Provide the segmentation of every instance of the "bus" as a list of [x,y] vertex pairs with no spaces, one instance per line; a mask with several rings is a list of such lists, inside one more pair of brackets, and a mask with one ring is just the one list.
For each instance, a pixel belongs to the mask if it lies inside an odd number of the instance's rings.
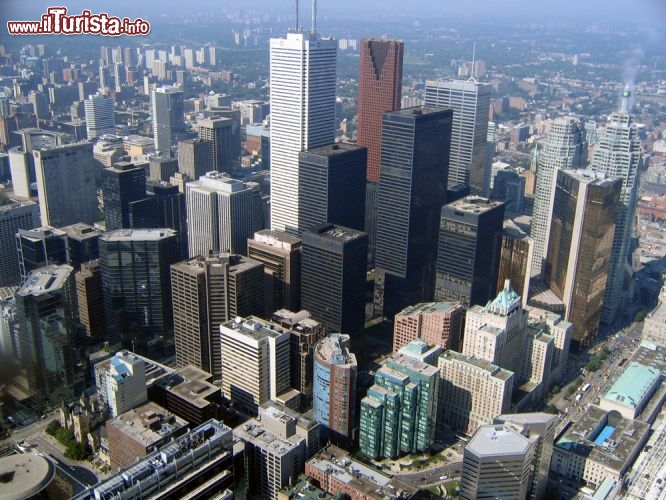
[[590,389],[590,385],[591,384],[587,383],[582,387],[581,391],[584,392],[585,392]]

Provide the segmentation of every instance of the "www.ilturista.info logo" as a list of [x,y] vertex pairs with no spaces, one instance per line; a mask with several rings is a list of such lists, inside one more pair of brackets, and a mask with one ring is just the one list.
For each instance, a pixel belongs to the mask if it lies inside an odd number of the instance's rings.
[[49,7],[46,13],[42,15],[40,21],[7,21],[8,34],[18,35],[63,34],[71,35],[80,34],[95,34],[107,36],[136,35],[147,35],[150,31],[150,23],[138,17],[133,22],[128,18],[120,18],[103,13],[93,14],[88,10],[83,10],[80,15],[67,15],[67,7]]

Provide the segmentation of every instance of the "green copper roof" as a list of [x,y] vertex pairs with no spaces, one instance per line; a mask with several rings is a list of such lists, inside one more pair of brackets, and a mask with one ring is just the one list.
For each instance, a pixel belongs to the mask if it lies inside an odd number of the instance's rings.
[[660,377],[661,373],[659,369],[645,366],[634,362],[632,362],[606,393],[605,398],[631,408],[636,408],[648,392],[656,380]]
[[510,280],[506,279],[503,290],[499,292],[495,299],[491,301],[490,305],[504,309],[508,309],[517,302],[520,302],[520,296],[511,288]]

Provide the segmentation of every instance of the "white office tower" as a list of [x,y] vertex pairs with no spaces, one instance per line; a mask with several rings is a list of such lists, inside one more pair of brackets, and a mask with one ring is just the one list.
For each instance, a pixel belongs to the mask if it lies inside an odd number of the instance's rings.
[[114,102],[113,98],[99,94],[89,96],[84,102],[84,107],[85,111],[87,139],[91,140],[105,134],[113,134],[115,125],[114,108]]
[[628,274],[627,270],[633,224],[636,212],[639,186],[639,178],[638,173],[643,163],[637,129],[631,116],[625,112],[619,112],[611,115],[604,131],[600,134],[598,143],[595,147],[590,168],[622,179],[622,188],[618,209],[608,277],[605,293],[601,321],[606,324],[612,323],[622,310],[625,278]]
[[523,435],[508,425],[484,425],[478,429],[465,447],[462,468],[459,497],[465,500],[487,499],[494,498],[524,500],[528,498],[533,481],[537,440]]
[[573,169],[582,167],[586,160],[587,154],[587,143],[584,139],[581,126],[575,118],[559,118],[552,121],[550,125],[550,130],[544,143],[539,144],[536,177],[536,188],[533,214],[530,230],[530,236],[534,241],[534,250],[531,275],[536,276],[542,273],[543,262],[546,256],[552,211],[552,202],[555,190],[556,172],[561,169]]
[[107,407],[111,417],[115,417],[146,402],[147,398],[147,391],[145,369],[145,364],[143,359],[128,351],[120,351],[111,358],[96,364],[94,369],[96,385],[100,398]]
[[335,102],[337,41],[330,38],[319,38],[313,28],[313,32],[288,33],[286,38],[275,38],[270,40],[270,119],[271,209],[271,229],[296,232],[298,228],[299,198],[299,151],[333,143],[335,138]]
[[259,406],[270,400],[278,402],[294,410],[300,402],[300,392],[291,390],[290,383],[290,343],[291,335],[289,331],[254,316],[246,318],[239,317],[220,325],[222,368],[222,389],[224,396],[230,400],[233,405],[251,414],[258,414]]
[[261,196],[259,185],[255,183],[247,183],[229,178],[217,172],[209,172],[198,180],[188,183],[186,187],[189,256],[194,257],[200,255],[206,257],[212,250],[215,254],[219,251],[247,255],[247,239],[252,237],[256,231],[261,230]]
[[457,80],[449,81],[426,81],[425,105],[453,110],[453,120],[451,138],[448,184],[449,189],[459,185],[470,185],[472,193],[488,196],[490,184],[490,166],[487,162],[487,144],[491,85],[470,79],[466,81]]

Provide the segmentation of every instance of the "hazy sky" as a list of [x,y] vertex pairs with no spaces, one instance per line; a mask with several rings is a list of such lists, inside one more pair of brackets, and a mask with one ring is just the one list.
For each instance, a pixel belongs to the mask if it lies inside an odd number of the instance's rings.
[[[400,13],[426,17],[430,15],[470,16],[525,18],[531,20],[546,20],[554,16],[564,19],[584,19],[589,22],[596,18],[601,22],[612,20],[641,19],[650,21],[654,24],[666,24],[666,0],[445,0],[318,0],[320,15],[338,15],[360,10],[365,13],[374,12],[375,16],[391,13]],[[45,0],[0,0],[0,17],[4,20],[16,19],[22,15],[38,15],[51,5],[64,5],[72,11],[80,11],[84,8],[97,12],[107,12],[115,15],[136,17],[139,13],[147,17],[176,10],[181,11],[188,8],[200,10],[209,8],[234,7],[247,8],[253,6],[287,14],[294,11],[295,0],[112,0],[60,0],[56,2]],[[304,13],[308,12],[311,1],[301,0]]]

